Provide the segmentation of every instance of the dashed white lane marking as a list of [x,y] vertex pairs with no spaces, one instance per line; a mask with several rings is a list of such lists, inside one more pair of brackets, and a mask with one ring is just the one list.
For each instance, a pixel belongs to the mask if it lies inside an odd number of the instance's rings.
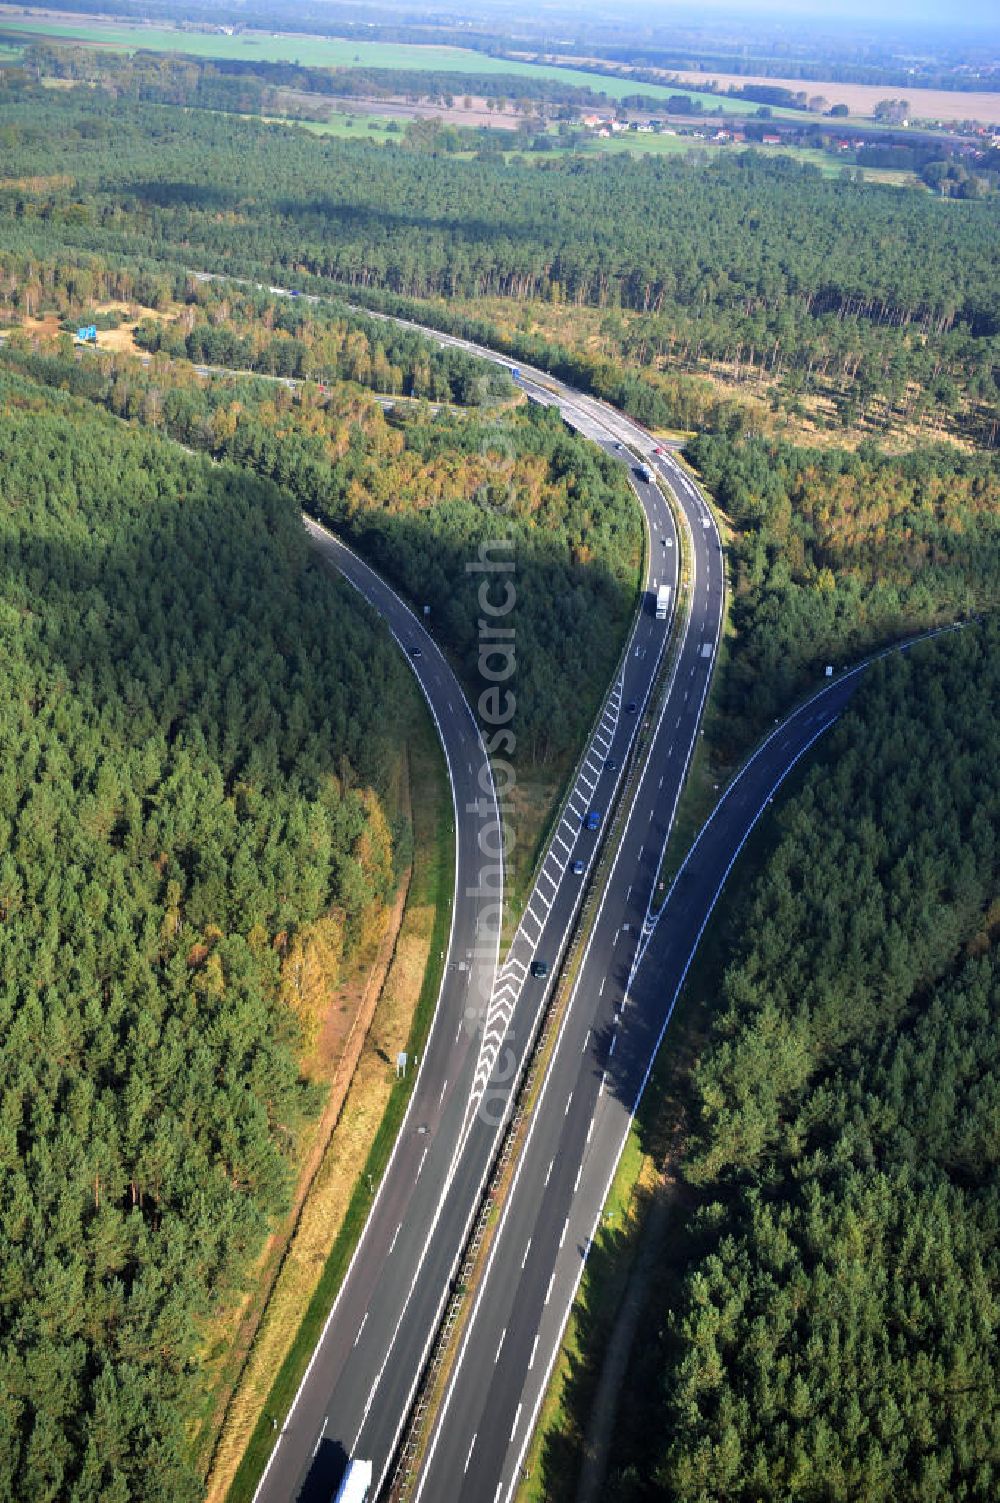
[[511,1431],[510,1438],[512,1442],[517,1429],[523,1405],[523,1401],[518,1403],[518,1405]]
[[391,1254],[396,1244],[401,1228],[401,1222],[396,1229],[388,1249],[388,1254]]
[[544,1186],[548,1185],[551,1174],[554,1164],[554,1158],[550,1163],[545,1177]]
[[447,1088],[448,1081],[446,1079],[443,1084],[439,1096],[439,1106],[443,1100],[444,1095]]
[[562,1231],[559,1242],[559,1248],[561,1249],[564,1244],[569,1225],[569,1218],[567,1215]]
[[498,1361],[505,1338],[507,1328],[505,1327],[501,1334],[496,1351],[495,1359],[495,1363]]
[[533,1366],[539,1340],[539,1334],[536,1333],[533,1344],[528,1366],[529,1371]]
[[368,1317],[368,1310],[363,1317],[353,1344],[356,1347],[366,1324]]
[[425,1148],[421,1156],[416,1174],[416,1178],[419,1178],[421,1172],[428,1152],[428,1148]]
[[617,1035],[613,1035],[611,1041],[609,1048],[609,1056],[614,1053],[615,1048],[617,1041]]
[[522,1260],[521,1269],[525,1267],[531,1245],[531,1238],[529,1237]]
[[573,1093],[571,1092],[567,1100],[566,1106],[564,1111],[564,1115],[568,1115],[572,1102],[573,1097]]
[[574,1194],[578,1191],[583,1169],[582,1161],[578,1168],[574,1185]]
[[471,1442],[463,1470],[463,1474],[467,1472],[470,1464],[473,1450],[476,1442],[477,1434],[474,1434]]
[[551,1295],[555,1277],[555,1273],[554,1269],[550,1277],[550,1278],[544,1303],[547,1305]]

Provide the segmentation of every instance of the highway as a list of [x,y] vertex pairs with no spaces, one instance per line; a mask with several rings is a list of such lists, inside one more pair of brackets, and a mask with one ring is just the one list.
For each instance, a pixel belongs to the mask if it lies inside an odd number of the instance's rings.
[[[838,716],[858,681],[855,675],[838,678],[826,693],[784,724],[726,792],[673,885],[657,920],[647,910],[654,876],[623,906],[618,882],[608,888],[543,1087],[446,1396],[415,1497],[430,1502],[444,1497],[477,1502],[512,1498],[561,1337],[634,1112],[690,962],[724,881],[757,818],[795,763]],[[669,748],[662,744],[645,777],[654,782]],[[620,861],[639,834],[633,815]],[[670,721],[661,723],[658,742],[670,741]]]
[[658,915],[647,910],[640,925],[627,928],[615,893],[606,902],[551,1061],[484,1274],[414,1496],[428,1503],[446,1497],[460,1503],[497,1503],[514,1497],[539,1409],[626,1137],[684,980],[719,895],[752,830],[790,772],[843,713],[868,663],[833,679],[779,725],[730,783],[674,880]]
[[[669,454],[651,456],[682,505],[693,535],[692,624],[683,643],[651,747],[628,807],[625,830],[583,957],[440,1410],[436,1415],[413,1498],[428,1503],[510,1503],[522,1479],[524,1458],[622,1150],[656,1055],[705,927],[744,844],[785,778],[844,711],[867,665],[833,678],[775,730],[729,785],[671,886],[660,910],[654,911],[654,883],[697,728],[716,642],[710,635],[723,591],[717,534],[695,488]],[[593,416],[592,404],[559,402],[565,416],[584,432]],[[545,400],[550,380],[522,370],[518,379],[531,396]],[[630,436],[614,419],[611,430]]]
[[[484,945],[475,932],[495,895],[470,873],[490,865],[483,852],[480,798],[481,743],[471,741],[472,720],[440,655],[401,601],[368,569],[312,523],[309,529],[385,617],[406,651],[418,639],[422,657],[411,660],[434,711],[453,776],[460,849],[457,894],[476,892],[472,906],[456,904],[449,967],[414,1097],[362,1239],[256,1494],[261,1503],[328,1502],[349,1455],[371,1458],[375,1465],[375,1496],[385,1481],[547,997],[570,937],[613,802],[623,782],[672,622],[656,620],[651,604],[658,584],[667,583],[676,602],[680,548],[673,517],[659,486],[639,479],[634,458],[652,464],[654,445],[648,434],[612,410],[537,373],[526,373],[522,384],[533,399],[557,404],[568,422],[630,465],[649,533],[646,595],[618,671],[584,752],[516,935],[492,988],[486,980],[496,959],[495,932]],[[685,527],[692,580],[689,609],[656,737],[646,741],[629,793],[632,813],[613,879],[618,899],[641,925],[645,887],[655,873],[695,737],[714,658],[723,603],[723,560],[715,527],[697,491],[671,457],[662,455],[660,484],[670,486]],[[649,770],[652,741],[667,752],[653,778]],[[601,811],[601,828],[592,832],[583,825],[591,808]],[[532,976],[531,963],[545,960],[548,977]]]
[[[449,664],[409,608],[370,568],[316,523],[305,521],[315,544],[382,615],[411,662],[438,727],[448,765],[456,816],[456,883],[446,972],[413,1098],[352,1263],[255,1496],[267,1503],[329,1503],[349,1456],[374,1462],[373,1500],[384,1486],[550,989],[576,926],[586,886],[619,797],[617,840],[546,1074],[415,1490],[424,1503],[499,1503],[514,1496],[537,1415],[630,1124],[688,970],[715,903],[752,829],[790,771],[844,711],[865,666],[833,679],[777,728],[725,791],[656,913],[653,890],[699,729],[719,640],[724,601],[724,563],[715,521],[685,470],[631,419],[540,372],[521,366],[515,378],[531,400],[558,407],[566,422],[630,466],[649,534],[645,597],[624,655],[584,751],[517,933],[500,970],[496,798],[481,736]],[[650,606],[659,583],[684,604],[663,697],[650,697],[672,623],[656,620]],[[427,336],[512,368],[512,361],[467,341],[421,329]],[[680,539],[663,493],[670,491],[682,527],[687,567],[679,598]],[[657,485],[639,478],[636,459],[656,471]],[[599,811],[598,829],[586,828],[591,810]]]

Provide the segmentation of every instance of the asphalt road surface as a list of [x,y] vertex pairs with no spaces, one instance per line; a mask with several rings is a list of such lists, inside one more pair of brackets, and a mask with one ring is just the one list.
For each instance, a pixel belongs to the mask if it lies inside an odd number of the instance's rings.
[[[495,896],[475,873],[489,866],[480,844],[483,817],[478,808],[482,745],[471,740],[472,720],[442,659],[425,636],[414,664],[441,729],[452,777],[460,836],[459,874],[450,966],[413,1101],[357,1251],[257,1493],[259,1500],[328,1503],[349,1456],[374,1460],[376,1492],[385,1480],[478,1203],[558,963],[574,928],[589,871],[633,750],[671,622],[655,620],[653,601],[658,584],[667,583],[676,602],[679,547],[672,514],[659,487],[638,478],[636,459],[652,464],[654,443],[643,430],[600,403],[527,371],[523,384],[532,398],[558,405],[568,422],[628,463],[649,529],[647,592],[622,662],[587,747],[513,945],[493,987],[486,980],[497,946],[482,943],[476,930]],[[655,871],[694,741],[718,640],[723,598],[723,562],[716,529],[696,490],[671,457],[655,455],[686,527],[693,579],[691,608],[659,724],[669,729],[669,754],[653,780],[635,770],[643,799],[634,798],[624,849],[615,866],[617,895],[642,923],[642,885]],[[337,561],[384,615],[404,648],[412,645],[417,624],[402,602],[351,554]],[[534,978],[529,967],[538,958],[550,965],[547,979]],[[598,831],[584,828],[591,808],[602,813]],[[460,902],[468,885],[477,895],[471,905]]]
[[[429,1503],[497,1503],[514,1495],[545,1389],[618,1161],[654,1058],[712,909],[749,834],[789,772],[838,718],[860,682],[863,667],[837,677],[782,723],[730,784],[673,883],[657,918],[643,908],[650,886],[623,905],[619,882],[609,889],[542,1090],[438,1420],[415,1497]],[[660,762],[654,758],[645,776],[655,781]],[[619,864],[636,829],[632,820]],[[669,741],[670,729],[661,725],[658,740]],[[670,758],[665,744],[657,755]]]

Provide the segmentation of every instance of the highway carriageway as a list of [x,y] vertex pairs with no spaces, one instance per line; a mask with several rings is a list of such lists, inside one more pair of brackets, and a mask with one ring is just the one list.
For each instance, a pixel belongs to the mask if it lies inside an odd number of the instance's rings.
[[[673,513],[662,492],[669,488],[686,533],[692,588],[683,596],[689,607],[659,722],[672,733],[646,744],[647,766],[656,754],[655,773],[639,778],[643,799],[633,805],[614,879],[615,896],[641,920],[695,740],[718,641],[723,605],[723,560],[716,527],[700,495],[670,456],[656,456],[650,435],[605,405],[541,376],[536,397],[559,406],[568,422],[629,464],[648,528],[648,566],[643,599],[628,645],[588,742],[513,944],[492,986],[468,969],[482,947],[471,912],[453,933],[444,985],[411,1106],[358,1248],[255,1496],[269,1503],[294,1499],[329,1501],[348,1456],[374,1460],[377,1495],[386,1477],[461,1256],[558,963],[572,935],[586,879],[604,830],[586,831],[582,818],[593,805],[608,819],[663,652],[672,621],[656,622],[648,602],[659,583],[671,583],[676,602],[679,549]],[[441,736],[456,735],[471,717],[438,655],[421,635],[421,658],[409,657],[434,708]],[[387,597],[368,594],[405,647],[415,626],[390,590]],[[453,781],[462,767],[475,776],[475,759],[456,747],[448,758]],[[642,482],[633,471],[636,460],[650,465],[660,464],[659,484]],[[544,957],[551,970],[544,981],[530,975],[531,959]],[[464,841],[465,796],[455,792],[460,841]],[[430,659],[436,665],[433,683],[423,671]],[[572,872],[573,861],[584,862],[584,878]]]
[[[545,1077],[448,1386],[429,1439],[422,1473],[411,1497],[424,1503],[499,1503],[514,1496],[546,1386],[631,1123],[687,973],[716,902],[749,835],[786,777],[841,715],[859,684],[864,666],[837,677],[778,726],[729,785],[684,862],[657,914],[623,898],[620,881],[608,885]],[[669,716],[659,722],[658,741],[671,735]],[[655,777],[656,758],[651,758],[645,778]],[[628,832],[617,862],[627,861]]]

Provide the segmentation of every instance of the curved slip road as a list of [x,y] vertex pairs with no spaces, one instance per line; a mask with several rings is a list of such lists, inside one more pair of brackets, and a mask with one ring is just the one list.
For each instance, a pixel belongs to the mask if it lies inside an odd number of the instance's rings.
[[[460,1091],[446,1092],[449,1074],[458,1086],[471,1078],[478,1050],[478,1019],[492,991],[499,949],[499,915],[493,894],[480,891],[483,844],[491,846],[500,825],[492,774],[475,718],[449,664],[418,618],[373,569],[311,518],[303,519],[316,549],[378,611],[409,658],[436,725],[446,759],[456,819],[456,876],[447,961],[434,1018],[407,1112],[363,1234],[289,1420],[272,1456],[265,1482],[268,1496],[291,1498],[297,1490],[301,1459],[293,1442],[314,1427],[314,1441],[325,1432],[324,1394],[349,1353],[358,1331],[353,1311],[366,1309],[377,1299],[401,1303],[407,1286],[407,1270],[419,1254],[420,1220],[412,1205],[440,1194],[440,1158],[429,1153],[435,1142],[452,1140],[464,1110]],[[331,1437],[333,1470],[342,1470],[343,1460]]]
[[631,1122],[687,972],[721,890],[750,833],[785,777],[841,714],[860,681],[866,664],[833,680],[775,730],[732,782],[698,837],[655,919],[643,903],[638,926],[632,927],[615,883],[609,890],[559,1036],[429,1449],[415,1497],[429,1503],[495,1503],[512,1498],[522,1476],[522,1465],[565,1326]]
[[[659,487],[633,476],[650,535],[647,597],[577,775],[508,958],[493,987],[487,981],[497,946],[476,944],[475,927],[497,895],[472,878],[479,908],[465,909],[457,942],[460,904],[456,903],[452,953],[459,958],[446,979],[414,1098],[365,1232],[255,1497],[273,1503],[295,1499],[328,1501],[349,1455],[374,1459],[377,1491],[385,1480],[473,1218],[550,985],[530,976],[530,959],[545,958],[553,971],[573,930],[586,878],[572,873],[574,860],[589,868],[602,835],[581,829],[581,817],[593,806],[606,815],[620,783],[667,640],[670,621],[655,621],[650,599],[659,583],[669,583],[676,601],[679,550],[673,517]],[[688,532],[695,579],[692,606],[661,720],[673,724],[671,788],[678,789],[691,752],[717,643],[722,604],[722,558],[717,535],[694,489],[671,460],[662,459]],[[646,432],[611,410],[542,376],[528,396],[558,405],[569,423],[629,463],[624,444],[648,463],[655,447]],[[325,533],[322,541],[381,612],[404,647],[421,628],[401,601],[360,561]],[[465,865],[474,869],[481,816],[474,807],[480,798],[476,761],[456,746],[448,755]],[[453,696],[446,712],[439,705],[447,665],[422,633],[422,656],[415,664],[444,738],[460,741],[468,710]],[[662,814],[643,808],[643,839],[630,850],[638,906],[644,865],[654,872],[666,827]],[[463,948],[471,971],[461,973]],[[308,523],[315,539],[323,531]]]

